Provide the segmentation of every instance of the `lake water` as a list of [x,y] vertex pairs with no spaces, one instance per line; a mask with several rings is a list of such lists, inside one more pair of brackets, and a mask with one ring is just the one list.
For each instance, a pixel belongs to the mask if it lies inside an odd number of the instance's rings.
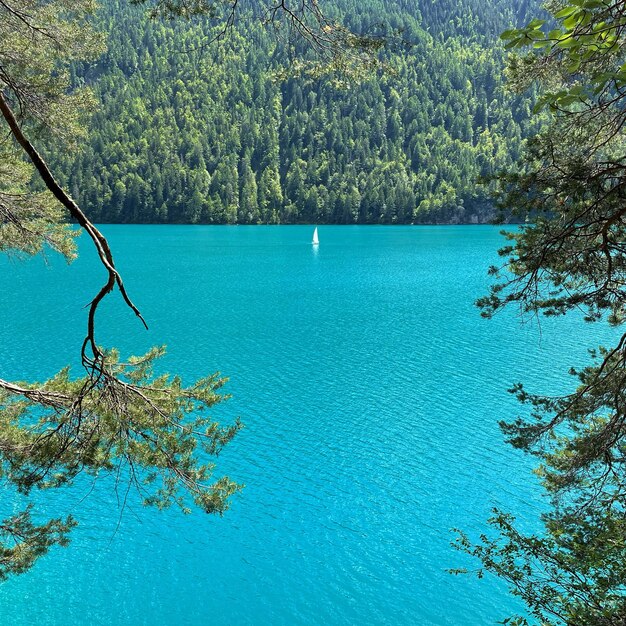
[[[543,501],[531,473],[531,460],[504,445],[496,421],[515,415],[518,408],[505,389],[522,379],[534,389],[552,392],[568,388],[567,367],[585,362],[591,331],[578,320],[566,319],[522,326],[513,311],[483,321],[472,302],[488,287],[487,271],[502,240],[495,227],[319,227],[320,249],[311,248],[312,227],[104,226],[130,292],[151,326],[147,333],[116,296],[107,303],[99,320],[101,344],[119,346],[124,354],[140,354],[153,344],[169,345],[163,368],[182,373],[187,381],[218,369],[231,379],[226,389],[234,397],[213,412],[216,418],[227,422],[239,414],[247,427],[218,459],[218,470],[247,485],[223,518],[146,510],[132,492],[122,518],[110,481],[81,482],[68,492],[46,494],[46,513],[57,516],[70,510],[80,523],[69,549],[55,549],[30,572],[0,585],[0,623],[13,625],[154,624],[178,625],[299,624],[488,625],[506,616],[518,606],[498,580],[450,576],[445,569],[469,564],[450,547],[453,526],[477,536],[494,505],[518,514],[523,528],[532,528]],[[96,292],[104,274],[84,237],[79,260],[69,267],[57,258],[21,263],[0,259],[0,378],[41,380],[77,358],[85,328],[85,305]],[[11,498],[4,494],[0,518],[12,510]]]

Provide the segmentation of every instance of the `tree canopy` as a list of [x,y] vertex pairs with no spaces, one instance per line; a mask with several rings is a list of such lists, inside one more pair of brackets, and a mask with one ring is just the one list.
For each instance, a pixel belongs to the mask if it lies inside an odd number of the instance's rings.
[[292,45],[256,20],[241,20],[218,47],[207,46],[222,30],[211,21],[148,20],[143,11],[112,0],[105,1],[94,22],[107,34],[107,52],[94,65],[74,64],[72,70],[75,85],[90,85],[99,104],[80,150],[66,153],[51,150],[50,160],[65,185],[81,205],[90,206],[92,219],[103,222],[214,223],[409,223],[486,221],[494,215],[488,189],[475,184],[477,179],[511,165],[520,156],[524,137],[538,128],[538,121],[531,118],[532,96],[503,93],[503,46],[496,41],[499,30],[518,18],[509,2],[462,2],[414,3],[342,0],[332,4],[333,20],[341,18],[349,29],[387,42],[372,55],[385,71],[361,71],[345,80],[344,63],[334,63],[335,72],[320,71],[317,53],[301,43]]

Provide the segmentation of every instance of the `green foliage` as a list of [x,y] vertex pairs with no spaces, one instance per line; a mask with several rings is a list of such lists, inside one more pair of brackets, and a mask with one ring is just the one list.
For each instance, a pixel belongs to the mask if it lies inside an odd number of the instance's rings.
[[8,149],[0,144],[0,252],[32,255],[42,252],[44,244],[59,252],[69,261],[75,257],[73,241],[77,231],[70,230],[65,223],[65,214],[61,207],[52,199],[51,194],[45,192],[33,193],[30,188],[33,174],[32,169],[14,150]]
[[[79,118],[92,104],[90,90],[78,89],[69,92],[70,80],[68,63],[80,59],[94,59],[102,50],[102,41],[85,23],[96,6],[89,0],[81,0],[69,3],[59,0],[43,3],[33,0],[14,0],[0,5],[0,88],[4,96],[17,107],[19,122],[36,136],[51,135],[73,147],[80,136]],[[33,193],[33,168],[25,164],[20,150],[13,142],[9,134],[3,131],[0,135],[0,250],[21,252],[31,254],[39,252],[44,243],[61,252],[69,260],[73,255],[73,233],[63,225],[65,213],[48,192]]]
[[34,525],[30,514],[32,507],[28,506],[25,510],[2,521],[0,525],[0,580],[5,580],[10,574],[20,574],[29,570],[37,559],[48,551],[50,547],[57,545],[66,546],[68,542],[68,533],[77,523],[69,516],[65,519],[53,519],[42,525]]
[[[551,124],[530,142],[523,168],[501,179],[500,202],[507,211],[514,207],[527,223],[517,232],[508,234],[509,245],[501,250],[504,266],[491,271],[497,279],[489,295],[479,301],[487,318],[507,305],[516,304],[523,313],[555,316],[581,311],[588,322],[604,321],[616,327],[623,325],[626,296],[626,213],[623,188],[626,175],[623,128],[625,123],[623,69],[626,17],[624,4],[593,0],[571,0],[554,6],[550,21],[533,20],[524,29],[503,33],[511,48],[533,45],[533,51],[525,56],[513,56],[508,67],[513,86],[520,89],[538,80],[544,88],[539,104],[552,113]],[[612,347],[591,351],[592,364],[570,373],[577,379],[577,389],[562,398],[530,393],[521,383],[511,390],[528,409],[522,417],[500,424],[511,444],[538,457],[540,464],[537,470],[552,505],[542,517],[543,533],[528,536],[518,530],[511,516],[498,511],[491,521],[496,535],[484,535],[476,545],[461,533],[458,546],[482,560],[484,568],[506,579],[539,623],[574,626],[619,626],[626,616],[626,430],[626,334]]]
[[342,73],[322,71],[303,44],[289,45],[276,40],[275,34],[255,21],[242,19],[221,43],[208,46],[220,29],[204,19],[185,23],[164,20],[148,21],[141,11],[111,1],[104,4],[96,23],[108,36],[108,51],[95,66],[75,65],[72,71],[76,85],[90,84],[102,106],[92,119],[90,136],[79,153],[54,153],[54,161],[69,189],[97,222],[263,223],[324,222],[341,223],[397,223],[486,220],[491,216],[488,189],[476,186],[478,176],[488,176],[511,164],[521,153],[524,135],[538,122],[528,123],[531,98],[505,96],[502,87],[503,50],[495,40],[496,31],[516,19],[507,3],[423,3],[418,11],[401,3],[385,6],[378,0],[357,3],[346,0],[334,6],[333,20],[345,14],[347,26],[355,32],[390,37],[393,43],[381,49],[377,57],[386,70],[344,80]]
[[497,510],[489,521],[499,537],[481,536],[481,543],[475,545],[461,532],[457,541],[457,547],[472,554],[482,561],[483,567],[508,581],[513,594],[521,598],[536,621],[531,621],[529,616],[515,616],[504,620],[504,624],[524,626],[534,623],[545,625],[600,626],[618,626],[623,623],[626,606],[623,585],[626,574],[626,530],[624,517],[601,507],[578,511],[572,510],[566,514],[545,515],[546,536],[526,536],[516,528],[515,517]]
[[3,459],[0,476],[26,495],[34,488],[46,489],[68,484],[83,470],[91,474],[128,472],[130,481],[142,495],[144,503],[163,508],[175,504],[188,513],[187,496],[206,513],[221,513],[227,508],[227,498],[240,488],[225,477],[209,485],[213,463],[199,460],[198,451],[199,446],[205,457],[216,456],[240,428],[239,422],[224,429],[209,418],[208,410],[223,399],[217,392],[225,380],[213,376],[197,381],[192,387],[184,387],[179,378],[162,375],[155,377],[152,371],[155,360],[163,354],[163,349],[155,349],[140,358],[131,358],[128,363],[120,363],[116,352],[107,353],[99,371],[82,379],[71,379],[66,368],[45,383],[7,386],[0,393],[0,435],[3,445],[11,454]]

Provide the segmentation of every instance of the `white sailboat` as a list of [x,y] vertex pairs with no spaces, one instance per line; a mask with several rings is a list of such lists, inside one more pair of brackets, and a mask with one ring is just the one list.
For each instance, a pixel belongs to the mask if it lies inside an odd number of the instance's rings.
[[313,236],[312,243],[314,246],[319,245],[318,230],[317,226],[314,231]]

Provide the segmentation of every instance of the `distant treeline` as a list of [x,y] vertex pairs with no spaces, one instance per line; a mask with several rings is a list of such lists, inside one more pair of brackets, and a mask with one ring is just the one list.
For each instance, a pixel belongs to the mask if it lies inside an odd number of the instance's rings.
[[495,172],[517,159],[529,127],[530,100],[508,96],[503,92],[503,51],[496,34],[521,18],[526,6],[511,1],[421,0],[418,12],[408,0],[344,0],[335,4],[355,31],[372,32],[380,24],[412,45],[406,51],[384,50],[381,54],[391,69],[345,88],[326,77],[284,77],[292,61],[273,34],[254,21],[241,20],[221,45],[205,46],[212,33],[208,24],[152,21],[127,2],[106,2],[97,19],[108,36],[108,51],[95,66],[75,66],[73,79],[76,84],[91,84],[100,103],[82,151],[55,157],[55,168],[94,221],[106,222],[241,223],[398,223],[483,221],[491,216],[488,189],[476,185],[477,177]]

